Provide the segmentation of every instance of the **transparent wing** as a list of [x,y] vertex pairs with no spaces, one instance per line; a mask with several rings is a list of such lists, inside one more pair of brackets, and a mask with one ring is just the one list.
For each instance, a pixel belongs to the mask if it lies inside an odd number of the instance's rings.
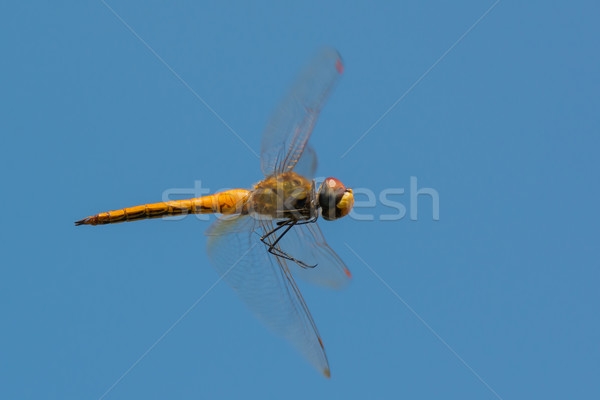
[[211,262],[222,277],[237,293],[246,304],[264,324],[277,334],[282,336],[290,342],[324,375],[329,376],[329,368],[323,345],[316,327],[308,309],[295,283],[285,262],[281,258],[270,255],[257,234],[264,234],[272,229],[272,224],[268,221],[259,221],[247,216],[235,216],[216,221],[208,230],[208,254]]
[[295,263],[288,263],[294,275],[299,277],[308,282],[319,285],[337,289],[344,287],[351,281],[351,274],[348,268],[336,253],[327,244],[317,223],[309,223],[295,226],[279,241],[281,250],[293,257],[309,265],[316,265],[316,268],[303,268]]
[[261,153],[262,170],[265,176],[291,171],[299,160],[315,125],[320,112],[343,70],[342,58],[334,48],[323,48],[305,68],[298,77],[288,93],[283,99],[268,123],[262,138]]
[[294,172],[295,172],[309,179],[314,179],[318,163],[317,159],[316,152],[312,146],[307,145],[304,150],[301,157],[297,163],[294,168]]

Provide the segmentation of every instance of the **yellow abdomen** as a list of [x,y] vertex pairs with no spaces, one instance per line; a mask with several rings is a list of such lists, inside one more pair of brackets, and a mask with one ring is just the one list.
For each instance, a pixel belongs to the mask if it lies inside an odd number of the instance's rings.
[[244,204],[248,196],[249,191],[241,189],[234,189],[227,191],[198,198],[149,204],[101,213],[91,216],[75,222],[75,225],[94,225],[116,223],[146,219],[191,214],[204,214],[211,213],[234,214],[241,213]]

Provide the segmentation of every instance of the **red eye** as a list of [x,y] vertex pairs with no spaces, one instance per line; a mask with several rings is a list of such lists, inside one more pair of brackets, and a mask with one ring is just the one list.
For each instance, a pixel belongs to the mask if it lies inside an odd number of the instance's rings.
[[341,197],[346,190],[345,186],[337,179],[332,177],[328,177],[323,183],[324,187],[329,191],[337,196]]

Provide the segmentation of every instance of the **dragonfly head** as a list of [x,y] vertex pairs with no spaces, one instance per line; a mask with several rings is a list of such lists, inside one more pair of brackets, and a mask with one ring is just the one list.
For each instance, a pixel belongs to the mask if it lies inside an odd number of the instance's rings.
[[331,221],[348,215],[352,208],[354,203],[354,199],[352,190],[347,188],[337,179],[330,177],[323,182],[319,189],[318,200],[322,216],[326,220]]

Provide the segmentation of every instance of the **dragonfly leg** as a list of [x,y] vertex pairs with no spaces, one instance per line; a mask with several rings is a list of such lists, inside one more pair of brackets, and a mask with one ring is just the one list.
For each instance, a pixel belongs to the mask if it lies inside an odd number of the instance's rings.
[[295,224],[301,225],[304,224],[313,223],[317,221],[317,217],[313,217],[312,218],[305,220],[299,221]]
[[[290,229],[295,225],[299,223],[306,223],[307,221],[298,222],[299,221],[290,219],[291,220],[283,221],[279,222],[277,227],[272,230],[263,236],[259,239],[268,247],[268,252],[274,255],[274,256],[283,258],[290,261],[294,262],[303,268],[314,268],[318,265],[311,265],[307,264],[302,261],[295,258],[286,253],[276,246],[277,244]],[[287,227],[277,238],[274,242],[270,243],[267,240],[268,237],[274,234],[283,227]]]
[[277,227],[273,229],[269,232],[262,236],[260,239],[265,245],[270,245],[270,244],[266,242],[266,238],[272,235],[282,228],[286,226],[287,226],[293,222],[293,220],[283,220],[285,221],[281,221],[277,222]]

